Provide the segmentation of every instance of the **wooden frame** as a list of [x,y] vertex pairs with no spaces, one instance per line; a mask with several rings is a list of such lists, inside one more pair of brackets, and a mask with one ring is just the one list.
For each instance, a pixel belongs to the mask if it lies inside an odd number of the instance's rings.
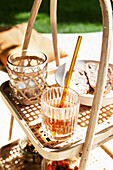
[[[101,104],[103,94],[103,90],[105,85],[106,77],[108,68],[110,49],[111,45],[112,29],[112,11],[111,7],[110,0],[100,0],[101,10],[102,10],[103,26],[103,36],[102,45],[101,56],[100,60],[98,76],[97,80],[97,84],[94,97],[91,114],[90,120],[87,131],[85,141],[83,148],[82,158],[81,159],[80,163],[79,170],[85,170],[89,155],[91,149],[93,145],[94,136],[96,124],[97,124],[97,120]],[[57,46],[57,38],[56,19],[56,8],[57,0],[51,0],[51,24],[53,40],[54,51],[55,55],[56,64],[58,67],[59,63],[59,58]],[[28,46],[30,39],[32,29],[36,16],[37,13],[41,3],[41,0],[35,0],[33,6],[30,17],[28,22],[28,26],[27,28],[23,46],[23,49],[28,48]],[[31,140],[35,146],[36,148],[37,143],[35,139],[32,136],[32,138],[29,136]],[[19,122],[21,126],[22,126],[21,122]],[[26,134],[28,134],[28,131],[26,131]],[[40,149],[39,150],[39,152],[41,152]],[[39,147],[37,147],[38,150]]]

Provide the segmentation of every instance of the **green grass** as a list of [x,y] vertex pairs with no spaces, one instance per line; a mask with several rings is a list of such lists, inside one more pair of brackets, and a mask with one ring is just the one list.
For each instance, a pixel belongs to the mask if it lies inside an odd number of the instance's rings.
[[[101,10],[99,2],[99,0],[89,0],[91,1],[85,0],[69,0],[71,1],[65,0],[58,0],[58,11],[57,20],[58,22],[57,27],[58,33],[77,33],[102,31],[102,23]],[[1,26],[12,25],[21,24],[19,23],[28,22],[29,17],[31,9],[34,1],[32,0],[17,0],[19,1],[11,0],[1,0],[0,11],[0,24]],[[49,5],[50,0],[43,0],[38,14],[34,24],[34,28],[39,32],[45,33],[49,33],[51,32],[50,19],[49,13],[50,13],[49,9],[50,3]]]

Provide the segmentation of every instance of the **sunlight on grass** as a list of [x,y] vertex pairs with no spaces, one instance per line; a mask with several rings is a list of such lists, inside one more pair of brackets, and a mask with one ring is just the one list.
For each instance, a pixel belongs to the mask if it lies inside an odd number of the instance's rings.
[[18,20],[23,19],[27,21],[28,21],[30,14],[30,12],[22,12],[24,13],[19,13],[15,15],[15,19]]
[[[68,23],[62,22],[63,23],[58,22],[57,25],[57,32],[60,33],[78,33],[93,32],[97,32],[102,31],[102,24],[98,23],[84,23],[74,22],[76,23],[72,22]],[[37,17],[34,24],[34,30],[35,28],[38,32],[45,33],[51,33],[50,16],[44,13],[39,13],[37,16]],[[9,25],[11,25],[20,24],[24,22],[28,22],[29,16],[30,16],[30,12],[21,12],[23,13],[19,13],[15,15],[13,15],[13,19],[11,14],[10,18],[11,17],[10,23],[6,24]],[[0,25],[3,26],[5,25],[2,22]]]
[[62,33],[71,33],[69,32],[74,33],[78,33],[93,32],[98,32],[102,31],[102,25],[100,24],[84,23],[72,23],[66,24],[68,23],[61,23],[63,24],[58,24],[58,32],[60,33],[64,32]]
[[[57,6],[57,19],[58,21],[57,28],[58,33],[76,33],[93,32],[102,31],[102,14],[99,1],[97,0],[89,0],[91,1],[83,0],[73,0],[69,1],[63,0],[59,0]],[[0,11],[0,26],[10,26],[23,23],[24,22],[28,22],[33,3],[33,0],[21,0],[17,1],[13,0],[7,1],[1,0]],[[50,0],[45,0],[47,1],[42,1],[37,17],[34,24],[34,28],[39,32],[44,33],[51,33],[50,18]]]

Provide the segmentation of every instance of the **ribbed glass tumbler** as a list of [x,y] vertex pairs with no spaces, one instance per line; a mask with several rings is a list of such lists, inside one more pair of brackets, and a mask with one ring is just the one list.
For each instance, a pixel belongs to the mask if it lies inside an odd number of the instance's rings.
[[8,56],[7,63],[7,70],[10,78],[10,82],[9,83],[14,95],[19,102],[20,103],[26,105],[28,105],[40,102],[41,98],[41,95],[44,89],[46,89],[47,67],[47,59],[46,55],[41,52],[37,51],[31,51],[26,50],[22,51],[16,52]]
[[68,89],[66,97],[64,104],[62,108],[60,108],[60,103],[63,91],[64,88],[60,87],[54,87],[49,89],[44,92],[43,93],[41,97],[41,110],[42,122],[42,126],[44,131],[51,139],[62,140],[66,139],[70,137],[75,134],[78,117],[79,109],[79,97],[78,93],[70,89]]

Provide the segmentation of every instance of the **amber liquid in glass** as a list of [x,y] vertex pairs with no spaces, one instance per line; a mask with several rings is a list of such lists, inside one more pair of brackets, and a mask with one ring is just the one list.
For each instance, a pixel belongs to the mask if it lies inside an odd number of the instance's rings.
[[[45,127],[44,128],[45,130],[46,128],[48,132],[54,136],[62,136],[64,137],[70,134],[72,135],[72,130],[74,133],[74,130],[76,125],[75,121],[76,123],[76,117],[74,113],[74,111],[68,110],[68,108],[72,106],[74,104],[70,102],[66,102],[65,100],[63,107],[61,108],[60,104],[60,100],[53,100],[49,102],[49,105],[55,108],[56,109],[50,110],[48,114],[44,113],[43,112],[42,120]],[[66,108],[66,109],[62,109],[65,108]]]

